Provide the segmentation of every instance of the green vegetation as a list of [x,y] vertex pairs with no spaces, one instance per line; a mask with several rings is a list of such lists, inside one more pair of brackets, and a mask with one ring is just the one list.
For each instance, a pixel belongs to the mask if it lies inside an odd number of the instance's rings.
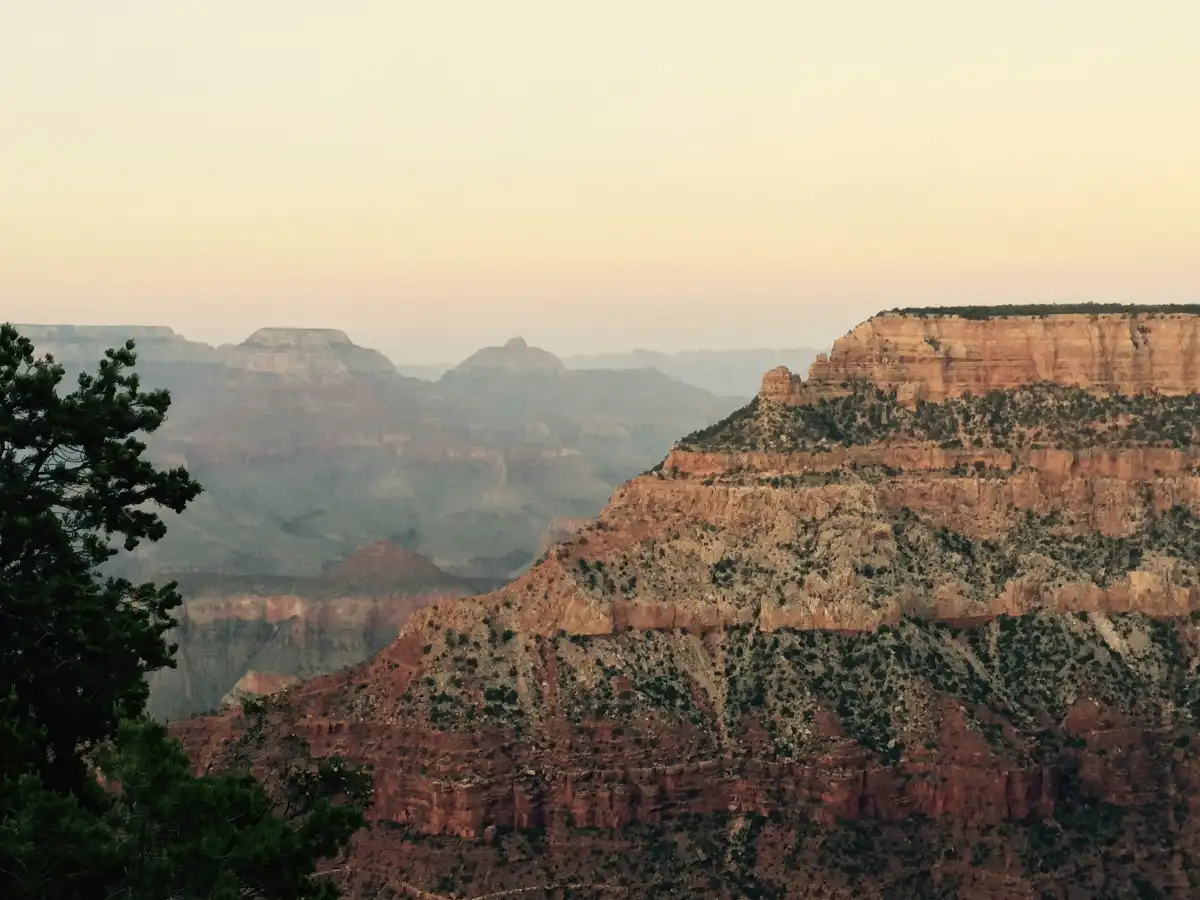
[[[908,611],[923,614],[931,610],[937,590],[950,586],[965,599],[983,604],[999,595],[1011,580],[1031,574],[1048,587],[1079,582],[1109,587],[1158,556],[1180,560],[1173,578],[1183,588],[1200,583],[1200,520],[1185,506],[1176,506],[1157,514],[1150,510],[1136,530],[1119,537],[1082,529],[1068,519],[1069,510],[1040,516],[1029,510],[1015,518],[1008,530],[989,540],[944,527],[906,508],[876,511],[870,523],[870,550],[849,555],[842,540],[830,540],[828,519],[795,519],[787,540],[776,543],[755,540],[701,524],[689,537],[682,552],[674,539],[646,542],[633,554],[609,561],[604,579],[576,575],[579,585],[611,597],[628,596],[638,584],[652,592],[661,588],[665,571],[670,572],[668,586],[683,586],[702,595],[719,594],[720,600],[751,610],[761,604],[785,604],[796,589],[818,595],[823,585],[853,576],[857,603],[866,609],[883,610],[898,602]],[[857,511],[853,523],[845,526],[856,541],[864,526]],[[694,546],[720,548],[721,556],[702,558]],[[584,561],[578,570],[594,574],[597,566]]]
[[682,449],[697,451],[750,451],[795,452],[828,450],[836,446],[860,446],[886,441],[933,442],[946,449],[1011,451],[1042,446],[1081,449],[1094,447],[1161,446],[1184,448],[1200,444],[1200,396],[1119,395],[1101,396],[1076,388],[1045,383],[933,403],[919,402],[913,410],[899,404],[895,393],[864,383],[853,383],[845,396],[821,399],[817,404],[780,407],[754,401],[720,422],[687,436],[678,443]]
[[501,727],[520,732],[529,719],[520,690],[525,690],[536,696],[541,690],[521,674],[529,665],[512,630],[504,627],[489,616],[468,631],[460,632],[453,629],[434,630],[434,642],[422,648],[426,673],[424,677],[410,684],[399,701],[400,715],[427,717],[432,726],[439,729],[477,730],[486,727]]
[[329,898],[337,895],[332,883],[315,877],[317,860],[337,855],[362,825],[370,779],[336,760],[298,761],[271,784],[257,781],[245,767],[203,778],[190,775],[188,760],[163,727],[144,718],[147,673],[172,665],[173,648],[163,638],[181,601],[174,585],[136,584],[100,573],[118,551],[161,539],[167,530],[155,507],[181,512],[202,490],[183,469],[160,471],[145,459],[139,436],[159,429],[171,401],[166,391],[140,392],[132,343],[107,353],[95,376],[81,375],[73,392],[60,389],[65,370],[48,358],[36,358],[31,343],[6,324],[0,327],[0,704],[0,895],[8,900],[206,898]]
[[927,318],[944,316],[974,320],[1015,317],[1034,317],[1041,318],[1057,315],[1152,315],[1176,314],[1200,315],[1200,304],[1132,304],[1110,303],[1078,303],[1074,304],[1017,304],[982,306],[946,307],[919,307],[890,309],[889,314]]
[[861,573],[869,579],[869,594],[876,600],[895,595],[902,587],[913,587],[924,596],[931,596],[936,586],[954,578],[966,597],[981,600],[997,595],[1008,581],[1024,572],[1036,556],[1040,565],[1051,567],[1042,576],[1051,582],[1087,581],[1105,588],[1140,567],[1148,554],[1160,554],[1182,560],[1186,567],[1178,573],[1181,585],[1190,585],[1198,578],[1191,561],[1200,558],[1200,521],[1187,507],[1175,506],[1163,513],[1149,517],[1140,529],[1126,537],[1113,537],[1094,531],[1077,532],[1067,529],[1060,513],[1041,517],[1027,510],[1011,531],[1000,540],[981,540],[941,527],[935,527],[906,508],[891,516],[895,548],[890,567],[877,566]]
[[[770,735],[775,753],[783,757],[803,756],[824,742],[815,725],[817,710],[832,713],[848,737],[892,762],[926,744],[936,744],[937,717],[929,705],[933,696],[956,699],[965,711],[968,723],[987,743],[1021,759],[1026,750],[1007,742],[1000,723],[1006,722],[1034,739],[1032,757],[1053,756],[1068,737],[1061,730],[1065,715],[1077,698],[1090,697],[1145,721],[1154,721],[1162,708],[1178,707],[1200,722],[1200,709],[1195,704],[1198,676],[1181,668],[1178,624],[1157,622],[1137,613],[1106,617],[1101,625],[1088,618],[1041,612],[1000,619],[966,630],[911,617],[871,632],[849,633],[807,630],[764,633],[747,627],[725,634],[726,691],[725,726],[732,731],[752,719]],[[1124,650],[1115,649],[1106,634],[1119,635]]]
[[600,638],[577,636],[555,642],[554,651],[557,657],[558,691],[568,717],[574,722],[614,720],[623,723],[654,720],[689,725],[697,731],[696,739],[707,746],[713,738],[713,712],[703,690],[688,672],[699,657],[700,638],[680,633],[651,631]]
[[[605,722],[626,756],[654,747],[663,729],[688,741],[684,757],[712,758],[727,737],[741,743],[754,728],[765,732],[768,744],[756,751],[783,759],[804,758],[823,751],[832,737],[819,726],[821,715],[831,715],[844,735],[889,763],[938,749],[940,715],[934,698],[954,701],[979,739],[1012,760],[1051,761],[1077,740],[1063,724],[1075,701],[1088,696],[1139,721],[1159,722],[1166,708],[1180,721],[1200,722],[1200,674],[1187,668],[1179,629],[1188,623],[1158,621],[1137,613],[1100,617],[1034,611],[964,629],[911,616],[873,631],[843,632],[786,629],[767,633],[745,625],[727,630],[715,658],[700,637],[677,631],[624,633],[606,637],[558,636],[542,647],[555,658],[557,701],[572,730],[575,753],[598,753],[592,728]],[[427,677],[416,690],[431,697],[437,725],[471,729],[483,723],[516,726],[539,711],[495,665],[491,676],[464,677],[461,664]]]

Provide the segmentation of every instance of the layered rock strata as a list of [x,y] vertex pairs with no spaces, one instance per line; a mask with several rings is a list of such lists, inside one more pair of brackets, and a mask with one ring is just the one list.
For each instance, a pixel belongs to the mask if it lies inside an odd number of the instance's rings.
[[425,558],[384,540],[361,548],[317,578],[258,578],[185,574],[178,576],[184,603],[177,616],[178,624],[168,637],[177,644],[176,666],[151,675],[149,710],[155,717],[172,719],[209,711],[248,696],[273,693],[300,680],[361,662],[388,644],[417,610],[477,592],[484,585],[444,573]]
[[1104,392],[1132,395],[1143,393],[1186,394],[1200,390],[1200,315],[1148,307],[1146,312],[1104,312],[1056,314],[1053,307],[1025,308],[1027,314],[1006,314],[1003,307],[994,310],[894,312],[877,315],[836,341],[830,354],[820,356],[810,369],[807,383],[785,370],[772,372],[763,382],[763,396],[781,402],[803,404],[818,396],[837,393],[845,381],[864,381],[896,389],[903,401],[922,399],[935,402],[967,393],[980,394],[1040,382],[1050,382]]
[[[423,610],[367,665],[285,689],[273,708],[273,729],[375,767],[374,829],[361,837],[344,872],[353,893],[477,897],[518,890],[532,896],[803,897],[1189,897],[1200,891],[1200,757],[1195,752],[1200,704],[1200,398],[1187,381],[1197,359],[1158,360],[1139,375],[1115,366],[1109,343],[1090,341],[1092,317],[1023,315],[1014,323],[1093,354],[1049,367],[1031,341],[985,352],[1009,360],[1010,375],[990,376],[965,355],[950,355],[939,381],[915,355],[893,363],[883,335],[928,334],[923,314],[879,316],[855,358],[842,344],[802,387],[832,386],[806,403],[772,389],[726,420],[680,441],[662,465],[620,488],[597,520],[550,549],[540,563],[504,590]],[[233,713],[181,724],[179,732],[199,766],[220,762],[224,740],[242,727]],[[1163,313],[1177,336],[1192,333],[1193,317]]]

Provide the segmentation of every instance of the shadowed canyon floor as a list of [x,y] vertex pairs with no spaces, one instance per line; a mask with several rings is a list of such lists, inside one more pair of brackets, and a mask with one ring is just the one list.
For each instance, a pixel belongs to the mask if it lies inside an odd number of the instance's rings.
[[[1056,342],[1049,367],[1036,340],[990,349],[988,381],[981,393],[972,314],[881,315],[841,340],[805,382],[775,371],[751,405],[678,443],[661,465],[618,488],[599,518],[548,549],[537,566],[500,591],[422,609],[375,658],[352,669],[286,688],[271,704],[262,758],[287,757],[287,735],[301,735],[317,753],[340,753],[375,769],[374,825],[337,872],[355,896],[486,897],[508,892],[541,897],[1044,898],[1193,897],[1200,891],[1200,736],[1200,439],[1193,315],[1160,311],[1056,315],[1045,310],[992,316],[998,341],[1034,329]],[[176,726],[198,766],[221,765],[226,741],[245,726],[233,710]]]

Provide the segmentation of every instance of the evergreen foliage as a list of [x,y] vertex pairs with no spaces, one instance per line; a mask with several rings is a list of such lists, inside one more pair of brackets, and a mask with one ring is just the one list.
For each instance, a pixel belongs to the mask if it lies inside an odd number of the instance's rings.
[[167,529],[156,508],[180,513],[202,490],[182,467],[162,472],[147,458],[141,436],[160,428],[171,402],[167,391],[141,392],[132,341],[106,353],[95,375],[81,375],[73,391],[62,390],[64,369],[49,356],[37,357],[30,341],[6,324],[0,330],[0,895],[7,900],[242,898],[330,898],[337,895],[332,883],[314,877],[318,860],[337,855],[364,821],[362,809],[369,798],[369,778],[337,760],[299,760],[275,784],[263,785],[244,769],[195,778],[183,751],[162,726],[144,717],[148,673],[171,665],[175,648],[164,640],[181,600],[175,585],[136,584],[101,574],[103,565],[117,553],[163,537]]
[[913,409],[898,403],[896,393],[862,381],[847,385],[847,393],[812,404],[782,407],[755,401],[712,426],[684,437],[678,444],[682,449],[701,451],[737,451],[756,450],[780,452],[822,451],[837,446],[867,445],[887,440],[936,443],[945,448],[1014,450],[1044,445],[1070,448],[1146,446],[1191,447],[1200,442],[1200,393],[1177,396],[1147,395],[1099,395],[1077,388],[1044,383],[933,402],[918,402]]

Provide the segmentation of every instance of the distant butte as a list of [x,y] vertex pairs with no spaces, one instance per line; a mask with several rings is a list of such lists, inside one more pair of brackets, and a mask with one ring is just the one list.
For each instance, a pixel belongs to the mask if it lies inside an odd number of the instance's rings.
[[561,376],[568,370],[558,357],[546,350],[529,346],[522,337],[513,337],[505,345],[482,348],[446,374],[453,376],[471,375],[493,371],[501,371],[509,375],[540,375]]

